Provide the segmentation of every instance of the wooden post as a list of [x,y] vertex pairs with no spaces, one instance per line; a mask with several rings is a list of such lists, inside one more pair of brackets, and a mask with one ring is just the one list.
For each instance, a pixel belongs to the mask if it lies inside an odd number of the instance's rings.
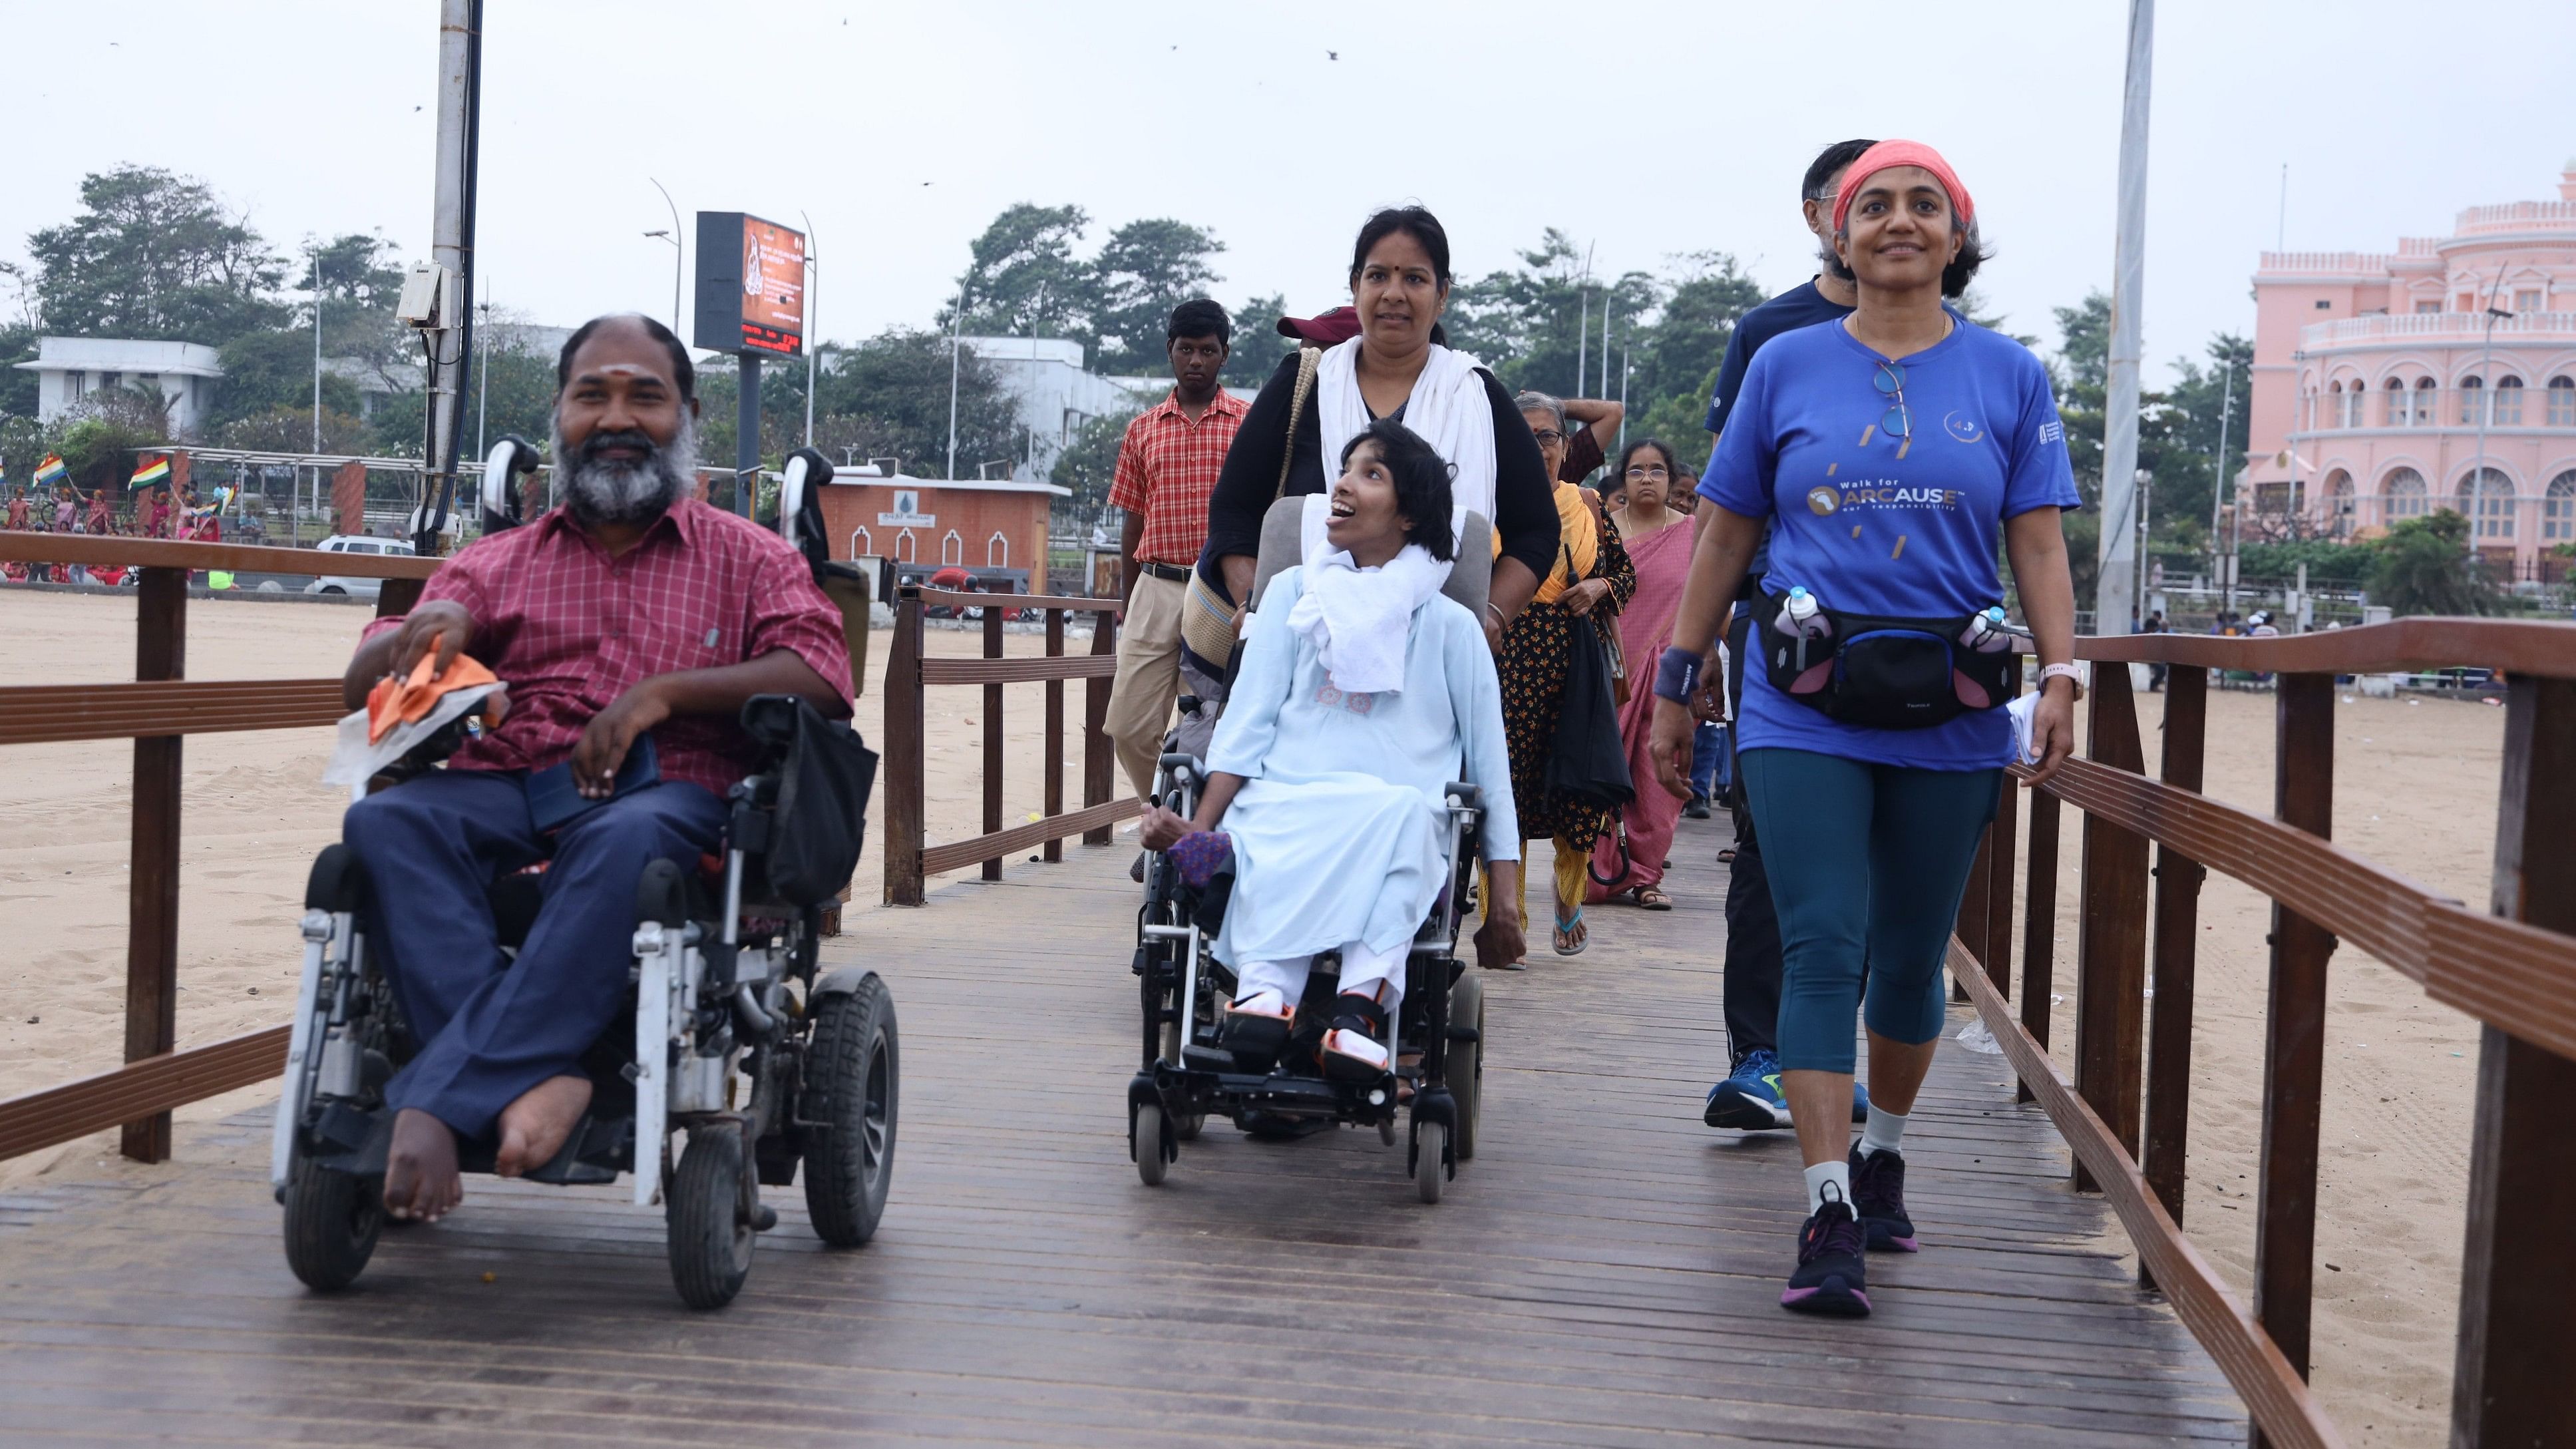
[[[2053,1003],[2053,957],[2062,801],[2045,787],[2032,791],[2028,855],[2021,1022],[2044,1051],[2049,1046]],[[2017,1101],[2026,1103],[2036,1100],[2027,1083],[2017,1080]]]
[[[1002,830],[1004,754],[1004,685],[997,682],[983,685],[983,758],[984,832],[990,834]],[[1004,610],[996,604],[984,608],[984,658],[998,661],[1004,657]],[[1002,879],[1002,858],[997,855],[982,862],[980,878],[988,882]]]
[[[2153,997],[2149,1007],[2150,1035],[2143,1174],[2177,1227],[2183,1223],[2199,895],[2206,872],[2202,866],[2168,846],[2158,846],[2156,870]],[[2203,787],[2208,670],[2176,664],[2170,668],[2166,696],[2161,773],[2164,784],[2197,792]]]
[[884,899],[888,905],[920,906],[926,897],[920,859],[925,846],[925,734],[921,672],[923,621],[917,586],[905,586],[898,594],[894,635],[888,654],[884,691],[885,747],[883,765],[886,790],[884,864],[885,876]]
[[2011,996],[2014,877],[2020,785],[2007,774],[2002,782],[1994,820],[1989,833],[1993,862],[1985,880],[1989,896],[1985,926],[1988,953],[1982,960],[1989,977],[2006,998]]
[[[1088,807],[1105,803],[1112,797],[1115,756],[1105,728],[1112,680],[1103,676],[1086,680],[1086,718],[1084,732],[1084,806]],[[1094,626],[1092,656],[1115,655],[1117,648],[1117,625],[1111,612],[1093,612]],[[1086,845],[1106,845],[1112,841],[1113,826],[1105,825],[1084,833],[1083,840]]]
[[[2576,1276],[2576,1240],[2566,1229],[2576,1212],[2576,1160],[2568,1154],[2566,1124],[2576,1109],[2576,1064],[2490,1025],[2483,1028],[2474,1123],[2451,1435],[2453,1448],[2566,1444],[2576,1420],[2576,1378],[2565,1361],[2564,1296]],[[2492,904],[2494,914],[2559,933],[2576,933],[2576,852],[2567,847],[2567,822],[2576,816],[2576,681],[2517,677],[2510,681]]]
[[[2271,956],[2255,1250],[2254,1315],[2291,1366],[2304,1378],[2309,1373],[2317,1175],[2328,960],[2337,942],[2322,928],[2275,903],[2272,914]],[[2284,674],[2277,678],[2276,819],[2322,838],[2331,838],[2334,678],[2325,674]]]
[[[175,1048],[176,946],[179,906],[183,736],[138,737],[133,744],[127,993],[124,1060],[130,1063],[170,1052]],[[144,569],[138,589],[136,679],[142,682],[185,678],[187,570],[157,567]],[[123,1125],[120,1148],[124,1156],[150,1164],[167,1160],[171,1152],[171,1117],[166,1111]]]
[[[2148,907],[2146,839],[2088,813],[2082,828],[2081,918],[2078,935],[2076,1088],[2133,1159],[2140,1145],[2144,997]],[[2088,756],[2102,765],[2142,774],[2144,770],[2127,664],[2114,661],[2094,668]],[[2097,1191],[2099,1186],[2079,1163],[2074,1178],[2079,1191]]]
[[[1044,812],[1049,818],[1063,814],[1064,759],[1063,755],[1064,681],[1052,679],[1044,683]],[[1065,611],[1055,607],[1045,611],[1045,655],[1052,659],[1064,654]],[[1043,859],[1050,864],[1062,861],[1061,837],[1048,839],[1043,848]]]

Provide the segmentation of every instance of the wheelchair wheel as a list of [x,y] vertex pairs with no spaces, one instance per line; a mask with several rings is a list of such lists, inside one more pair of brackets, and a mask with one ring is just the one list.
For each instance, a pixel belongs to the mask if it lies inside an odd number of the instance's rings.
[[1436,1204],[1441,1200],[1446,1179],[1445,1161],[1448,1133],[1444,1125],[1434,1122],[1422,1122],[1417,1126],[1415,1138],[1417,1152],[1414,1167],[1414,1177],[1419,1199],[1426,1204]]
[[316,1291],[339,1291],[355,1281],[369,1261],[385,1222],[381,1180],[324,1170],[299,1155],[291,1167],[284,1199],[284,1242],[288,1264],[298,1279]]
[[1162,1147],[1163,1115],[1160,1105],[1148,1104],[1135,1108],[1131,1130],[1131,1153],[1136,1163],[1140,1179],[1146,1186],[1158,1186],[1166,1179],[1170,1164]]
[[[1452,987],[1448,1014],[1453,1034],[1445,1058],[1445,1080],[1456,1107],[1457,1128],[1455,1150],[1460,1161],[1472,1159],[1476,1148],[1483,1062],[1484,998],[1481,979],[1470,970]],[[1462,1028],[1474,1031],[1474,1041],[1459,1041],[1454,1033]]]
[[691,1309],[721,1308],[738,1294],[749,1272],[757,1234],[742,1213],[743,1175],[749,1170],[739,1130],[725,1127],[693,1130],[667,1193],[667,1236],[670,1265],[679,1295]]
[[[1181,1061],[1182,1038],[1179,1024],[1175,1022],[1166,1022],[1160,1034],[1160,1059],[1177,1066]],[[1175,1117],[1172,1122],[1173,1137],[1182,1142],[1190,1142],[1199,1139],[1204,1123],[1203,1113]]]
[[899,1102],[899,1052],[894,1007],[881,979],[871,974],[853,991],[822,996],[806,1064],[806,1090],[801,1112],[807,1121],[825,1124],[804,1153],[804,1186],[809,1215],[818,1238],[835,1247],[858,1247],[873,1237],[889,1195]]

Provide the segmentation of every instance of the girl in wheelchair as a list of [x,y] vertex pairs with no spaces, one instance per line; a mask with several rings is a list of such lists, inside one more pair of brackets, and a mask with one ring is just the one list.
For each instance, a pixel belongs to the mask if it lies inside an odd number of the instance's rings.
[[1408,950],[1445,885],[1443,786],[1458,778],[1480,787],[1487,816],[1480,835],[1496,898],[1475,942],[1484,965],[1516,960],[1524,945],[1517,906],[1518,840],[1496,670],[1479,620],[1440,591],[1455,561],[1449,466],[1424,439],[1393,420],[1378,420],[1350,441],[1330,495],[1309,503],[1302,564],[1278,573],[1249,621],[1243,657],[1206,760],[1207,780],[1192,820],[1155,804],[1142,823],[1147,848],[1203,854],[1230,849],[1236,882],[1212,951],[1239,983],[1223,1014],[1222,1039],[1239,1056],[1274,1056],[1287,1041],[1315,957],[1340,952],[1339,994],[1321,1047],[1325,1073],[1343,1081],[1373,1082],[1390,1070],[1386,1028],[1401,1003]]

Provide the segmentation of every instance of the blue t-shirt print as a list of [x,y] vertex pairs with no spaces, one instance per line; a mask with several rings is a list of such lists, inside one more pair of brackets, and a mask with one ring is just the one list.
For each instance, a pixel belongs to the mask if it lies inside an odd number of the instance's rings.
[[[1896,401],[1875,384],[1881,358],[1852,338],[1842,322],[1821,323],[1776,337],[1751,360],[1743,388],[1699,492],[1730,512],[1773,520],[1767,588],[1775,594],[1801,584],[1830,608],[1900,617],[1962,617],[2002,599],[1998,562],[2003,520],[2038,507],[2074,508],[2078,500],[2046,369],[2027,347],[1970,323],[1954,319],[1948,338],[1901,361],[1909,434],[1892,437],[1882,424]],[[1981,710],[1923,730],[1890,731],[1845,724],[1778,694],[1760,669],[1747,669],[1738,747],[1794,748],[1873,762],[1951,770],[1994,768],[2009,760],[2009,724],[2002,709]]]

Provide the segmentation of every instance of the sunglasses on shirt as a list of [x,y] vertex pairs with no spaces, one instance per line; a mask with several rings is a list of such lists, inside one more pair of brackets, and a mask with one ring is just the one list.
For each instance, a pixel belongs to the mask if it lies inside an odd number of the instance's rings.
[[1909,438],[1911,433],[1910,414],[1904,396],[1905,371],[1901,364],[1882,361],[1877,366],[1873,381],[1877,390],[1892,399],[1891,405],[1880,421],[1880,432],[1902,439]]

